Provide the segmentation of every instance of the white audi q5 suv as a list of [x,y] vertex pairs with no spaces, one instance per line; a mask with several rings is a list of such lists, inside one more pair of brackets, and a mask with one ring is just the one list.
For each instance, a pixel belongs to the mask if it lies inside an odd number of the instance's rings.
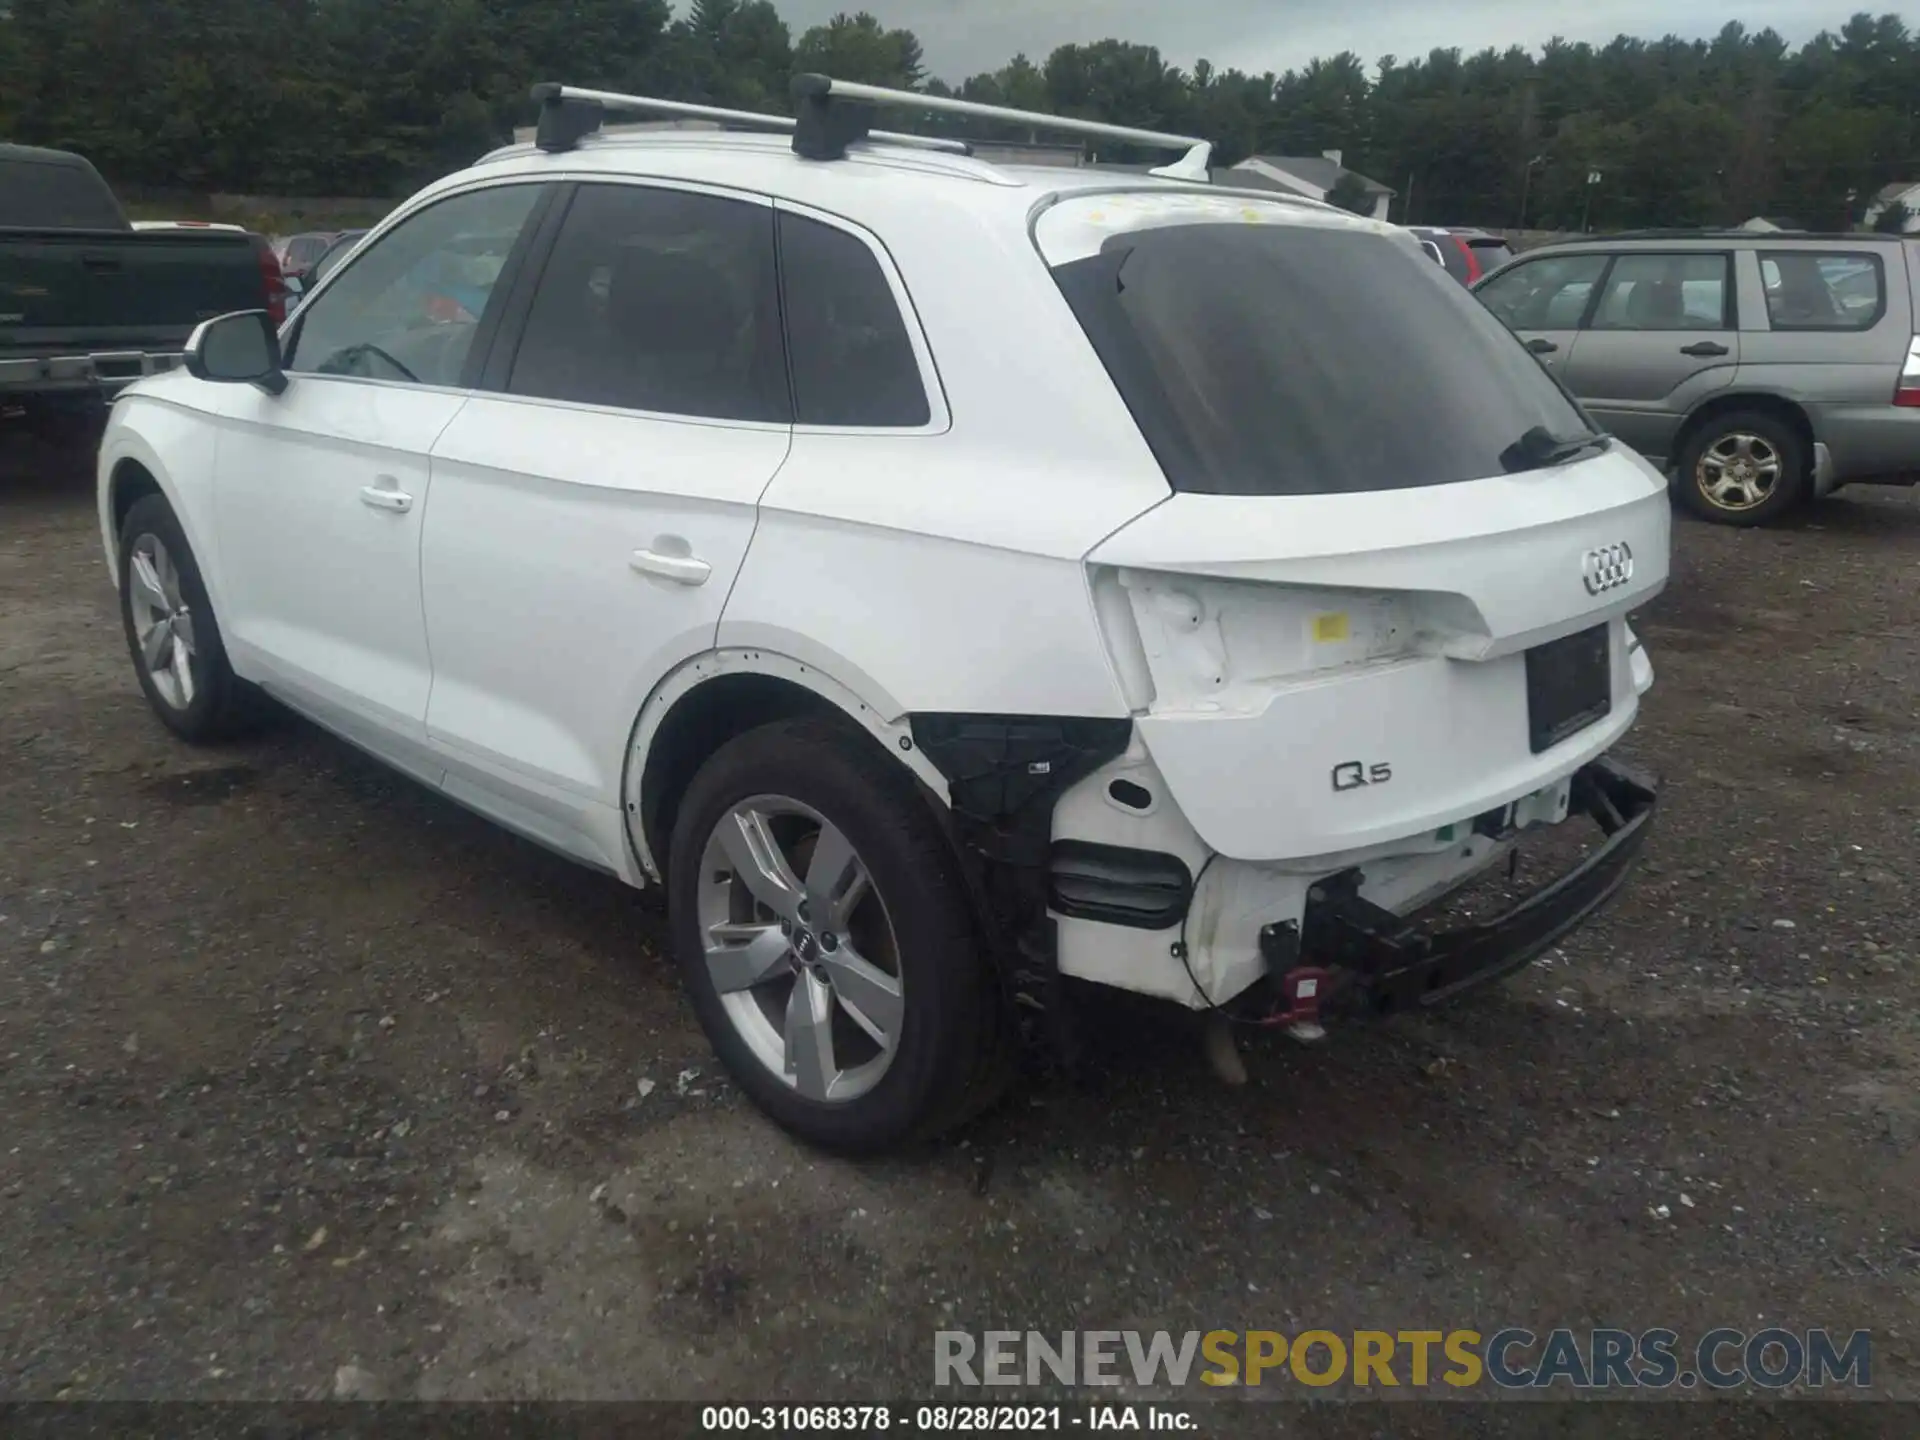
[[[541,135],[430,186],[383,221],[278,330],[251,312],[203,325],[179,370],[137,383],[117,401],[99,460],[99,517],[139,680],[160,719],[189,742],[230,736],[272,698],[507,827],[636,886],[664,886],[674,953],[699,1020],[742,1087],[778,1121],[823,1146],[872,1151],[952,1126],[999,1093],[1021,1038],[1059,1036],[1074,978],[1311,1035],[1333,1011],[1423,1005],[1521,966],[1614,893],[1649,828],[1653,785],[1610,758],[1653,674],[1626,618],[1666,583],[1670,511],[1661,474],[1602,435],[1511,334],[1395,228],[1293,197],[1208,184],[1204,147],[1155,173],[990,165],[939,142],[868,131],[897,96],[809,76],[798,87],[788,134],[600,131],[602,114],[663,104],[543,86]],[[1503,915],[1449,930],[1419,914],[1540,829],[1592,819],[1602,841],[1568,872]]]

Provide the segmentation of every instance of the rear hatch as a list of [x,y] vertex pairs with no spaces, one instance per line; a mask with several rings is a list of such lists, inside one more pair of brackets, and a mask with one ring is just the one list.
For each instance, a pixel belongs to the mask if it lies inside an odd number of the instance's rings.
[[1407,232],[1326,211],[1228,195],[1167,193],[1065,198],[1038,217],[1034,238],[1175,493],[1108,539],[1088,557],[1096,599],[1144,738],[1183,811],[1213,847],[1235,858],[1274,860],[1328,855],[1441,830],[1539,790],[1604,749],[1630,723],[1637,699],[1625,614],[1665,585],[1670,520],[1663,479],[1640,459],[1597,436],[1576,404],[1480,303],[1438,271]]
[[266,304],[265,281],[249,235],[234,231],[190,230],[120,230],[0,229],[0,356],[69,354],[117,350],[178,350],[198,322],[232,311],[261,308]]

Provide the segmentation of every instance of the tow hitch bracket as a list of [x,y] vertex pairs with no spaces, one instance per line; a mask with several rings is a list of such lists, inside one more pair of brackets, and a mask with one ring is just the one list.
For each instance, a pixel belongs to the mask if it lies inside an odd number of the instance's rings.
[[1261,949],[1282,996],[1267,1024],[1318,1027],[1318,1009],[1327,999],[1329,971],[1340,978],[1342,998],[1351,990],[1377,1011],[1426,1007],[1521,968],[1607,902],[1626,879],[1650,828],[1658,799],[1654,781],[1617,762],[1600,759],[1577,771],[1572,784],[1573,807],[1593,819],[1606,840],[1577,866],[1493,918],[1447,931],[1431,931],[1371,902],[1359,893],[1365,876],[1356,868],[1325,878],[1310,889],[1301,923],[1270,924],[1261,931]]

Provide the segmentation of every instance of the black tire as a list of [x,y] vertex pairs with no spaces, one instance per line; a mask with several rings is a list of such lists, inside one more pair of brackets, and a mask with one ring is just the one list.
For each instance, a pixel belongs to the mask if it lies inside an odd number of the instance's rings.
[[[122,625],[136,674],[153,712],[173,733],[193,744],[209,744],[237,737],[257,727],[269,710],[263,694],[232,672],[217,621],[194,556],[178,520],[165,498],[156,494],[143,497],[131,507],[121,527],[118,558]],[[193,691],[184,700],[158,682],[143,653],[135,599],[134,555],[146,539],[157,540],[174,567],[178,593],[191,622],[192,652],[188,662]]]
[[[931,1139],[980,1113],[1003,1094],[1016,1072],[1000,986],[983,950],[957,856],[907,770],[877,751],[871,740],[834,721],[808,718],[774,723],[740,736],[717,751],[695,776],[679,806],[672,834],[666,888],[673,950],[690,998],[714,1049],[742,1089],[777,1123],[810,1143],[844,1154],[874,1154]],[[897,964],[903,1014],[893,1058],[870,1089],[842,1102],[809,1100],[757,1054],[729,1014],[705,959],[700,903],[707,847],[721,821],[740,803],[762,795],[784,797],[810,808],[840,831],[864,864],[897,940]]]
[[[1691,514],[1713,523],[1745,527],[1762,526],[1778,520],[1801,504],[1810,494],[1811,458],[1806,442],[1791,425],[1763,411],[1734,411],[1714,416],[1694,430],[1682,448],[1676,482],[1676,497]],[[1738,445],[1743,436],[1770,450],[1778,465],[1777,477],[1757,504],[1731,504],[1716,498],[1710,486],[1714,467],[1708,460],[1719,446]]]

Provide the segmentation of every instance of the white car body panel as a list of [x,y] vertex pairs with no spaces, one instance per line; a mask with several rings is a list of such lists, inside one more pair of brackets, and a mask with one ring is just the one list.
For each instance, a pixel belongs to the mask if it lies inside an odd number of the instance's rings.
[[[1220,853],[1246,860],[1284,859],[1358,848],[1437,827],[1532,792],[1601,754],[1631,725],[1637,706],[1622,617],[1665,587],[1670,513],[1663,481],[1639,458],[1617,450],[1574,465],[1469,483],[1370,494],[1280,498],[1177,495],[1095,549],[1089,561],[1120,571],[1156,693],[1138,723],[1147,746],[1200,834]],[[1529,752],[1523,649],[1602,622],[1613,626],[1613,712],[1539,756]],[[1585,588],[1582,560],[1588,551],[1625,541],[1636,558],[1631,580],[1596,597]],[[1389,764],[1392,782],[1336,793],[1328,778],[1336,764]]]
[[[719,425],[477,394],[439,440],[433,454],[435,496],[422,556],[423,595],[435,674],[425,722],[432,741],[603,805],[616,805],[627,742],[648,691],[681,661],[714,648],[719,618],[754,533],[756,501],[786,457],[790,439],[786,427]],[[635,569],[635,556],[644,552],[681,554],[710,566],[708,579],[691,585]]]
[[[431,504],[428,452],[467,400],[465,392],[344,377],[293,375],[285,393],[276,397],[250,386],[225,387],[215,488],[215,515],[227,610],[222,626],[239,669],[283,688],[306,691],[408,741],[422,741],[432,674],[420,598],[422,526]],[[391,493],[390,509],[369,492]]]
[[[887,430],[716,423],[473,391],[296,375],[283,395],[167,374],[131,386],[117,403],[100,462],[101,524],[110,553],[114,478],[129,460],[152,475],[181,517],[223,624],[233,667],[323,724],[523,835],[637,885],[660,877],[661,861],[633,821],[651,745],[675,707],[716,677],[755,673],[809,690],[860,726],[944,802],[947,781],[913,741],[912,717],[929,713],[1131,720],[1132,744],[1053,805],[1052,837],[1175,855],[1200,877],[1186,922],[1170,933],[1057,916],[1061,972],[1201,1007],[1233,997],[1265,973],[1260,925],[1300,911],[1316,878],[1365,862],[1368,898],[1394,909],[1445,889],[1504,854],[1506,841],[1452,836],[1453,824],[1512,803],[1521,827],[1565,817],[1569,776],[1628,729],[1653,672],[1624,618],[1666,584],[1669,518],[1662,480],[1629,453],[1451,485],[1297,497],[1177,494],[1040,256],[1091,254],[1116,227],[1211,218],[1401,236],[1390,227],[1260,193],[1183,194],[1165,183],[884,150],[825,165],[796,158],[784,139],[684,132],[588,143],[571,152],[505,151],[401,205],[308,297],[302,313],[422,206],[455,190],[523,181],[654,181],[727,193],[837,223],[874,249],[901,310],[932,413],[924,427]],[[1600,623],[1610,628],[1614,704],[1606,718],[1537,756],[1529,751],[1522,650]],[[1595,595],[1582,585],[1586,554],[1622,543],[1633,550],[1631,579]],[[1328,771],[1347,761],[1390,764],[1393,783],[1336,793]],[[1152,794],[1144,812],[1114,803],[1107,787],[1122,778]],[[362,497],[369,486],[411,497],[399,511]]]

